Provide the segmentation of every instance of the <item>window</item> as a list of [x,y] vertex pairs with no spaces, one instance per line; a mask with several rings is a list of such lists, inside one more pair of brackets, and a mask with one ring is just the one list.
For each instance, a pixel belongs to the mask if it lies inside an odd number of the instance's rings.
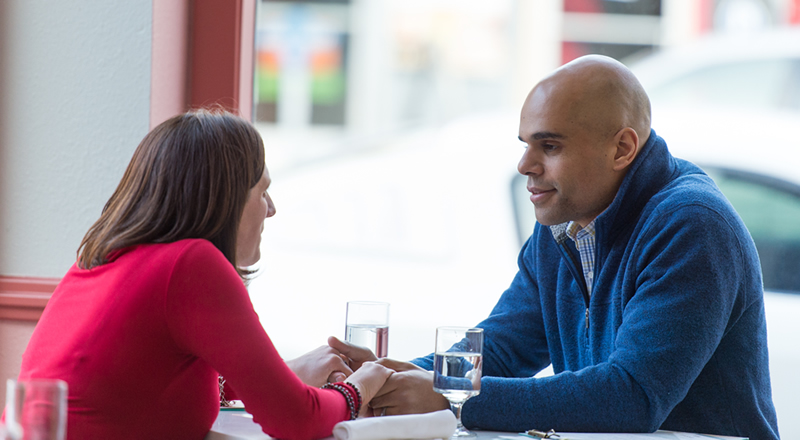
[[748,228],[757,247],[762,267],[765,290],[800,292],[800,220],[800,186],[786,181],[763,175],[735,170],[711,167],[704,167],[708,173],[712,177],[740,215]]

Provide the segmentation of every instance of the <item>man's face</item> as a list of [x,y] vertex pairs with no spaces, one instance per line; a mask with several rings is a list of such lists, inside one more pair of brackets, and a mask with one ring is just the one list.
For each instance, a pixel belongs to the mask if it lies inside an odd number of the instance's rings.
[[544,225],[553,225],[574,220],[584,227],[606,209],[614,199],[621,178],[613,168],[616,151],[614,130],[602,130],[593,118],[593,110],[571,98],[569,93],[558,93],[554,88],[540,85],[528,96],[521,112],[519,138],[528,145],[518,165],[518,171],[528,177],[527,184],[535,210],[537,221]]

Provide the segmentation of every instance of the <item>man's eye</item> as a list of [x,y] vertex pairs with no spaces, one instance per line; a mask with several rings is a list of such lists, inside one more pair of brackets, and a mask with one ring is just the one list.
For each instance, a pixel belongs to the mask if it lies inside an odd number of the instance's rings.
[[549,144],[543,144],[542,146],[543,150],[548,152],[557,149],[557,145]]

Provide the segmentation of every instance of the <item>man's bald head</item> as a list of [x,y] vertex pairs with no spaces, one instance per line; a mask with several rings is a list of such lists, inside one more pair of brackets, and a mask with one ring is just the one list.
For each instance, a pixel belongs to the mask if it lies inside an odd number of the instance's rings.
[[630,127],[637,133],[640,146],[646,142],[650,133],[650,104],[648,96],[639,81],[627,67],[612,58],[598,55],[587,55],[567,63],[542,80],[531,92],[526,102],[526,106],[535,94],[546,94],[549,105],[558,105],[568,117],[589,129],[597,130],[598,135],[610,135],[625,127]]
[[585,56],[563,66],[537,84],[528,96],[520,114],[519,139],[528,145],[518,167],[519,172],[528,177],[528,186],[536,212],[537,221],[546,226],[573,220],[584,227],[611,204],[627,172],[650,135],[650,109],[649,100],[640,83],[624,65],[610,58],[599,56]]

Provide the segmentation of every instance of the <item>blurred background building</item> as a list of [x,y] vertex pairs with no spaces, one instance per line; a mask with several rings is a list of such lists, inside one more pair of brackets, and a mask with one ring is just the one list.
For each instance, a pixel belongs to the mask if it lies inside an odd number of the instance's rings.
[[706,34],[750,32],[800,23],[800,2],[793,0],[497,0],[489,2],[480,0],[260,0],[257,25],[256,100],[255,118],[259,127],[273,146],[274,163],[299,161],[342,149],[363,147],[357,139],[391,135],[414,127],[440,123],[478,111],[518,106],[537,79],[561,64],[588,53],[601,53],[629,63],[660,48],[685,44]]

